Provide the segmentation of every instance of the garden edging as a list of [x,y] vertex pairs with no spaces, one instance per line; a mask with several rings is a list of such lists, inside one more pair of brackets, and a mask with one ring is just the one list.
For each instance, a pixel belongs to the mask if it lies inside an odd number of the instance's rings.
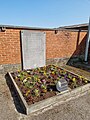
[[86,92],[90,89],[90,83],[89,83],[85,85],[74,89],[75,90],[70,90],[67,92],[63,94],[63,93],[57,95],[50,98],[48,98],[46,99],[31,105],[28,105],[25,100],[22,94],[14,80],[10,72],[9,71],[9,75],[14,86],[19,96],[20,100],[20,101],[22,104],[22,106],[26,112],[26,114],[32,113],[38,111],[43,110],[41,109],[47,108],[51,106],[56,104],[57,102],[57,104],[61,102],[64,102],[71,98],[75,97]]

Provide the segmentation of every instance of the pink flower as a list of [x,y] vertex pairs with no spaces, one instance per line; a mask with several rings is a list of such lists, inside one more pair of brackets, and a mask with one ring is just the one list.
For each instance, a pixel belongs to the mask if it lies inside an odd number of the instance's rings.
[[46,84],[46,80],[44,79],[41,81],[45,84]]

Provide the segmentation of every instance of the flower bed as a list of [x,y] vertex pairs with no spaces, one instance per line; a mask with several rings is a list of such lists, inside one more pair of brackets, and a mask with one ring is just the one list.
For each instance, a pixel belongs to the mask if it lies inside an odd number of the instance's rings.
[[73,89],[77,87],[81,86],[88,83],[89,81],[85,78],[81,77],[83,76],[78,76],[74,74],[63,69],[53,65],[49,65],[47,66],[46,66],[39,68],[27,70],[21,71],[17,71],[13,73],[11,73],[13,78],[18,86],[20,90],[28,105],[34,104],[34,103],[42,100],[53,96],[57,94],[56,85],[57,81],[58,81],[62,78],[63,78],[68,82],[68,86],[72,89]]

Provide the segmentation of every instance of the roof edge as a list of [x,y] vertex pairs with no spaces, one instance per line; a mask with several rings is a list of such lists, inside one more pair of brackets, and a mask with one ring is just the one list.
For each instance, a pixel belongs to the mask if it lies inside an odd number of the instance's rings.
[[23,26],[19,26],[9,25],[0,25],[0,28],[6,28],[11,29],[9,28],[17,29],[21,29],[34,30],[57,30],[54,28],[46,28],[34,27]]
[[61,28],[67,28],[65,29],[70,28],[76,28],[83,27],[87,27],[88,25],[88,23],[83,23],[85,24],[79,24],[67,26],[58,27]]
[[79,24],[75,25],[65,26],[54,28],[47,28],[33,27],[21,26],[7,25],[0,25],[0,28],[5,28],[12,29],[10,28],[15,29],[20,29],[33,30],[52,30],[50,31],[61,30],[70,29],[83,27],[87,27],[88,25],[88,23],[84,23],[86,24]]

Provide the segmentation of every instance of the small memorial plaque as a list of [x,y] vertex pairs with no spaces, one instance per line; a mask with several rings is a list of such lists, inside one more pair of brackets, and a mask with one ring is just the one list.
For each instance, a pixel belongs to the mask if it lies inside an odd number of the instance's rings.
[[68,90],[68,84],[66,80],[65,79],[61,79],[57,82],[56,87],[56,89],[60,92],[62,92]]

